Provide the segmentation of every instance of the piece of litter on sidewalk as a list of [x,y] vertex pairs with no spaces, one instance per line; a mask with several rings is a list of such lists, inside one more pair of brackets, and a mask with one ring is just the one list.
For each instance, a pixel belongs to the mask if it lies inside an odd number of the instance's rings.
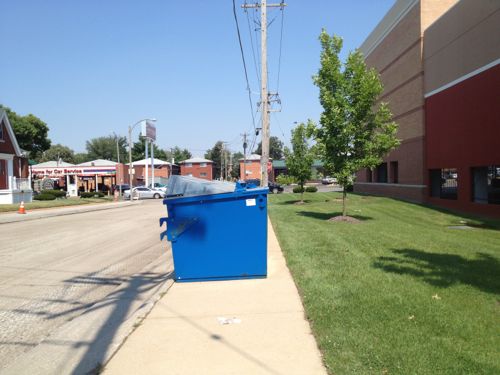
[[237,318],[234,317],[232,318],[218,317],[217,319],[220,324],[222,325],[233,324],[237,324],[241,323],[241,320]]

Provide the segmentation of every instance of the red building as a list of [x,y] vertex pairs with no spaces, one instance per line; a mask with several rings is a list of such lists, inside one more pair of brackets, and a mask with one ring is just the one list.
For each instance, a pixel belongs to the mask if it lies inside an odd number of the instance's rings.
[[213,161],[207,159],[201,158],[192,158],[183,161],[179,163],[180,165],[180,174],[186,176],[196,177],[208,180],[213,180]]
[[28,160],[24,155],[17,142],[16,138],[5,111],[0,108],[0,204],[7,204],[18,203],[22,201],[27,202],[31,202],[32,198],[31,184],[29,178]]
[[360,47],[367,65],[378,70],[385,88],[380,100],[389,103],[394,119],[399,125],[398,136],[402,144],[386,156],[376,169],[358,171],[354,191],[389,196],[417,202],[425,202],[460,211],[500,216],[500,96],[500,50],[499,46],[500,2],[483,0],[473,1],[441,0],[398,0]]

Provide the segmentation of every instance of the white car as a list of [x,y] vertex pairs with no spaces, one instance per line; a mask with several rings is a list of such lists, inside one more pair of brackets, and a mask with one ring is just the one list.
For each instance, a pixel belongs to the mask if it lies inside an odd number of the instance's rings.
[[[134,187],[136,188],[132,188],[132,198],[135,199],[146,199],[151,198],[155,199],[164,198],[166,194],[163,191],[152,189],[145,187]],[[124,199],[130,199],[130,190],[125,190],[123,194]]]
[[167,185],[156,182],[155,184],[154,182],[154,187],[150,184],[148,187],[154,190],[162,191],[162,192],[166,193],[167,191]]

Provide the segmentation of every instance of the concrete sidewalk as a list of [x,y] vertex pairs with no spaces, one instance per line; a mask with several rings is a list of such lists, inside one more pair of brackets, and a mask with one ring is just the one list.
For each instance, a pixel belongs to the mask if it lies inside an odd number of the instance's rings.
[[175,283],[158,302],[143,322],[131,335],[103,370],[106,375],[121,374],[218,374],[284,374],[326,374],[317,345],[311,333],[298,292],[286,264],[272,227],[269,222],[268,245],[268,278],[264,279],[185,283]]
[[142,201],[118,201],[120,202],[102,203],[68,206],[64,206],[48,208],[30,210],[25,214],[20,214],[16,212],[12,212],[0,213],[0,224],[12,223],[16,222],[40,219],[50,217],[69,215],[87,212],[112,209],[129,206],[133,204],[142,204]]

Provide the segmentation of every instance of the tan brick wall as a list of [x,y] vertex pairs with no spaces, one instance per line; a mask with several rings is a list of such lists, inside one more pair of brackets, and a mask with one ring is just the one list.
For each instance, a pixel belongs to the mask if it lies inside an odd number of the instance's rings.
[[425,39],[424,55],[425,61],[425,91],[430,92],[495,60],[500,58],[500,1],[494,0],[463,0],[455,6],[442,18],[437,21],[427,29],[424,35]]
[[388,65],[392,62],[419,39],[421,35],[420,28],[420,5],[416,4],[412,9],[399,23],[373,51],[366,59],[367,65],[374,67],[379,71],[383,70]]

